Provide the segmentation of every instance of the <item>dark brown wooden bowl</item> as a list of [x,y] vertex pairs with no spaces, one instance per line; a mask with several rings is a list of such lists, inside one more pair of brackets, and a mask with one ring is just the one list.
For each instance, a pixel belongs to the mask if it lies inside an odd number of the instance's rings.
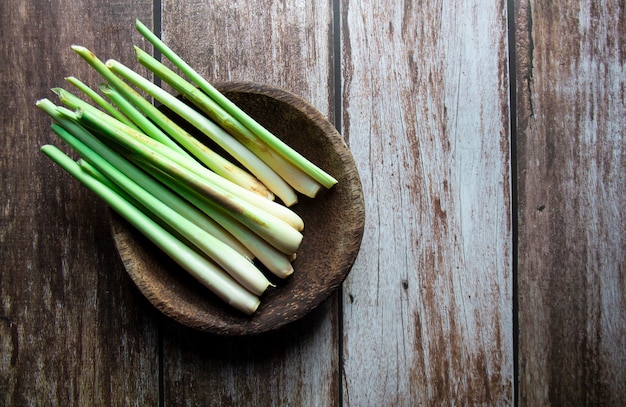
[[341,136],[329,121],[307,102],[289,92],[268,86],[251,83],[229,83],[215,85],[251,116],[310,160],[335,177],[339,183],[314,199],[299,196],[299,202],[291,208],[302,217],[305,223],[304,238],[294,263],[294,274],[283,281],[278,281],[277,287],[269,289],[261,298],[261,305],[255,314],[247,316],[229,307],[185,272],[120,217],[113,214],[111,219],[114,241],[127,271],[138,288],[154,306],[167,316],[189,327],[220,335],[251,335],[275,330],[302,317],[326,300],[347,276],[355,260],[361,243],[364,227],[364,202],[360,179],[352,156]]

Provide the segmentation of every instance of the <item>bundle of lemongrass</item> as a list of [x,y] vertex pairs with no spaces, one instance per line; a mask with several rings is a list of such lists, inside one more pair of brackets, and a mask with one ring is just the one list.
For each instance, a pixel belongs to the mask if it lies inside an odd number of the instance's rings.
[[[274,275],[284,279],[293,273],[292,261],[302,241],[303,221],[290,207],[298,201],[297,192],[312,198],[323,188],[331,188],[337,181],[284,143],[256,122],[205,80],[138,20],[135,27],[152,45],[187,77],[188,81],[135,46],[138,62],[190,101],[193,107],[117,61],[109,59],[105,64],[85,47],[73,46],[73,50],[98,72],[106,81],[100,88],[102,95],[74,77],[67,78],[90,102],[60,88],[53,89],[63,106],[58,106],[46,98],[35,104],[53,118],[52,130],[81,157],[76,161],[51,144],[43,146],[42,151],[92,191],[199,281],[232,306],[248,314],[255,313],[262,295],[271,284],[269,279],[253,261],[255,259]],[[216,153],[169,118],[145,98],[140,90],[166,106],[228,153],[228,158]],[[276,195],[283,204],[274,201]]]

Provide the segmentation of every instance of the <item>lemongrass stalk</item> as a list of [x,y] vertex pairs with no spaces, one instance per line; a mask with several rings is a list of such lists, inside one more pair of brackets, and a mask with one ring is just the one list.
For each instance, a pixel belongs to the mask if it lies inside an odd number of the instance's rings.
[[150,211],[139,202],[135,200],[87,161],[81,158],[76,161],[80,168],[88,174],[112,190],[138,209],[148,216],[166,230],[186,245],[193,247],[193,243],[188,240],[174,229],[164,222],[158,217],[151,215]]
[[253,253],[256,258],[271,272],[279,278],[284,279],[293,274],[294,270],[291,260],[295,258],[295,253],[291,255],[287,255],[278,250],[231,216],[221,208],[192,189],[182,183],[159,170],[152,167],[147,170],[163,183],[176,192],[213,219],[231,234],[249,250]]
[[[186,152],[176,145],[172,146],[171,144],[165,145],[163,142],[165,138],[171,142],[157,127],[153,129],[152,137],[145,132],[133,126],[129,126],[102,111],[97,109],[78,97],[61,88],[54,88],[53,91],[59,96],[59,100],[64,104],[69,107],[76,110],[88,110],[97,117],[99,121],[97,127],[107,124],[120,130],[152,149],[168,156],[172,159],[188,168],[196,171],[199,176],[203,174],[201,169],[205,169]],[[74,113],[65,112],[65,116],[73,116]],[[136,114],[141,115],[137,110],[132,115]],[[126,106],[125,107],[132,108],[132,106]]]
[[[144,213],[150,215],[150,211],[141,204],[126,193],[115,184],[95,167],[85,160],[81,158],[76,161],[80,168],[121,196]],[[171,233],[178,239],[182,241],[189,246],[193,246],[193,243],[189,241],[182,235],[159,218],[155,216],[149,216],[166,230]],[[222,239],[218,235],[213,235],[229,245],[231,244]],[[231,234],[231,238],[243,247],[243,245],[234,239]],[[250,261],[252,261],[249,256],[244,256]],[[213,220],[207,217],[211,222],[215,222]]]
[[[115,119],[104,112],[94,108],[79,98],[60,88],[55,88],[54,91],[59,95],[61,102],[77,111],[79,110],[88,111],[96,117],[99,121],[94,127],[98,128],[105,125],[113,127],[123,132],[148,147],[160,153],[168,156],[172,159],[188,168],[196,170],[200,177],[203,173],[200,169],[207,170],[196,161],[192,157],[182,150],[176,149],[172,149],[169,145],[165,145],[160,141],[155,138],[151,137],[144,132],[131,127]],[[65,117],[77,120],[75,112],[64,110],[60,107],[57,111],[62,112]]]
[[[225,228],[253,253],[260,263],[264,265],[271,273],[280,278],[284,279],[293,274],[294,269],[289,256],[278,250],[257,235],[244,228],[238,226],[242,224],[224,212],[225,217],[221,218],[219,223]],[[188,200],[205,212],[216,214],[220,209],[194,191],[184,187],[183,185],[178,184],[178,186],[171,186],[173,189],[185,194]]]
[[[95,167],[83,158],[76,159],[76,162],[81,170],[85,172],[120,196],[145,214],[149,215],[150,213],[141,203],[134,199],[118,186],[114,183]],[[182,241],[187,245],[192,246],[191,242],[190,242],[185,239],[173,229],[163,222],[157,217],[150,216],[151,218],[170,233],[171,233],[178,239]]]
[[73,44],[72,49],[101,75],[109,84],[166,132],[175,140],[209,168],[224,177],[269,199],[273,199],[273,195],[264,185],[251,175],[217,154],[175,123],[115,74],[87,48]]
[[54,130],[57,135],[78,153],[81,157],[92,165],[147,210],[154,216],[174,230],[220,266],[248,290],[257,295],[262,295],[270,284],[268,280],[256,266],[228,245],[202,229],[172,208],[165,204],[88,147],[68,132],[57,126]]
[[[100,116],[103,120],[109,117],[114,118],[112,116],[90,104],[86,101],[63,88],[59,87],[56,87],[51,89],[58,97],[61,103],[70,108],[76,110],[80,109],[89,110]],[[141,131],[132,123],[126,126],[131,127],[138,131]],[[114,119],[121,123],[124,123],[118,119]]]
[[87,96],[99,106],[103,109],[109,114],[114,117],[118,120],[132,126],[132,121],[110,103],[103,97],[94,90],[74,76],[70,76],[65,78],[67,82],[73,85]]
[[97,180],[108,187],[121,196],[138,209],[149,216],[162,227],[172,234],[178,239],[190,246],[193,246],[193,243],[184,238],[181,234],[157,217],[151,215],[150,211],[139,202],[134,199],[121,189],[94,166],[84,159],[81,158],[76,161],[80,168]]
[[117,61],[111,59],[106,62],[108,68],[147,93],[169,108],[223,148],[229,154],[246,168],[254,175],[288,206],[294,205],[297,201],[297,196],[293,189],[272,169],[231,135],[201,113],[183,102],[134,71]]
[[133,123],[147,135],[160,142],[172,149],[183,155],[190,157],[189,153],[177,144],[160,128],[150,120],[117,91],[107,83],[100,85],[101,91],[128,117],[131,119]]
[[[178,164],[199,182],[205,182],[228,191],[244,201],[261,209],[289,224],[298,231],[302,231],[304,227],[303,219],[289,208],[267,199],[225,179],[208,170],[195,161],[180,155],[142,133],[133,130],[119,122],[101,117],[100,112],[83,111],[82,115],[88,115],[91,126],[98,130],[107,129],[107,134],[115,133],[114,141],[123,146],[129,143],[135,148],[151,150],[156,155]],[[58,106],[57,111],[63,116],[75,121],[79,120],[77,113]]]
[[137,46],[135,46],[136,55],[139,62],[153,73],[171,86],[237,139],[268,165],[290,185],[296,190],[313,199],[321,188],[320,184],[299,168],[295,166],[257,137],[247,128],[234,118],[217,103],[201,90],[180,76]]
[[231,277],[213,263],[176,238],[139,210],[109,188],[86,173],[69,157],[52,145],[44,145],[40,150],[98,196],[148,238],[164,252],[221,299],[237,309],[249,315],[255,312],[260,304],[259,298],[244,288]]
[[[93,125],[97,130],[103,126],[110,126],[126,136],[130,137],[159,154],[165,156],[198,175],[207,181],[211,181],[215,179],[222,180],[220,178],[203,166],[184,151],[172,149],[167,145],[141,131],[138,131],[110,117],[99,111],[91,111],[91,113],[96,115],[100,122]],[[76,112],[72,112],[64,111],[65,117],[74,117],[77,121]],[[77,110],[81,110],[81,105],[73,105]]]
[[[114,127],[148,147],[156,151],[166,155],[178,162],[190,168],[196,169],[201,168],[205,169],[201,165],[182,149],[173,149],[170,145],[166,145],[156,138],[152,137],[144,132],[136,129],[121,122],[101,111],[91,107],[82,100],[59,88],[53,90],[58,93],[62,102],[77,111],[82,110],[87,110],[96,117],[99,121],[96,127],[98,128],[105,125]],[[75,112],[65,111],[64,116],[69,117],[76,116]],[[198,176],[203,173],[198,169]],[[56,110],[62,111],[60,108]]]
[[188,241],[165,223],[161,221],[158,217],[150,216],[150,212],[143,205],[128,194],[114,183],[95,167],[83,158],[76,159],[76,162],[81,170],[85,172],[120,196],[142,212],[148,216],[166,230],[184,243],[189,246],[193,246],[191,242]]
[[[212,171],[232,182],[259,195],[272,200],[274,199],[274,194],[262,183],[248,172],[229,161],[221,155],[217,153],[201,142],[158,109],[151,104],[146,105],[135,99],[135,103],[141,103],[144,114],[166,132],[172,139],[177,141],[182,146],[197,160],[203,164]],[[109,85],[109,89],[114,90]],[[125,98],[120,93],[120,97]],[[137,94],[136,97],[142,97]]]
[[[112,127],[109,131],[116,132],[117,140],[124,140],[122,144],[131,142],[135,144],[139,144],[152,150],[154,153],[167,158],[199,177],[203,180],[232,193],[243,200],[283,220],[299,231],[302,231],[304,226],[303,220],[294,212],[290,209],[284,206],[256,194],[217,175],[201,165],[196,161],[186,156],[181,155],[153,139],[140,132],[137,132],[120,122],[113,120],[107,117],[102,117],[103,112],[90,112],[92,125],[100,129],[106,126]],[[65,112],[65,116],[71,116],[77,118],[75,112]],[[96,117],[91,117],[91,114],[96,114]],[[101,120],[96,123],[96,118]]]
[[[51,90],[58,96],[60,102],[64,105],[75,111],[82,110],[89,111],[97,117],[101,121],[117,127],[132,129],[133,134],[142,134],[145,138],[149,138],[144,132],[132,123],[129,125],[109,115],[105,112],[96,108],[77,96],[62,88],[56,87]],[[74,114],[69,111],[66,111],[66,118]]]
[[[272,214],[242,199],[231,192],[197,177],[194,173],[181,166],[167,157],[159,154],[130,137],[124,137],[125,135],[117,129],[99,121],[90,111],[86,110],[76,113],[77,119],[85,122],[88,127],[92,128],[100,126],[101,133],[122,145],[130,152],[129,158],[133,160],[138,158],[150,162],[158,168],[174,177],[182,180],[191,187],[225,208],[235,217],[243,222],[277,248],[287,254],[295,253],[302,240],[302,234],[288,223]],[[230,184],[235,188],[235,184]]]
[[[151,176],[147,178],[151,181],[147,184],[144,184],[140,181],[137,183],[160,200],[207,232],[214,236],[228,245],[250,261],[254,261],[255,255],[244,244],[209,216],[192,205],[185,199],[174,193],[168,188],[164,188],[158,183],[154,183]],[[126,194],[121,190],[92,165],[83,159],[78,159],[78,164],[92,176],[121,194]],[[167,227],[163,222],[159,222],[162,226]],[[132,202],[136,206],[140,205],[136,202]],[[134,180],[137,181],[135,177],[130,177]],[[125,195],[125,198],[129,199],[131,198]],[[169,229],[170,233],[175,231]]]
[[139,208],[139,203],[135,201],[127,194],[103,174],[87,161],[79,157],[76,162],[80,168],[95,179],[121,196],[135,206]]
[[325,187],[330,188],[337,183],[336,179],[308,160],[266,129],[242,110],[214,87],[182,59],[149,29],[137,19],[136,22],[136,28],[149,42],[176,66],[200,88],[223,107],[228,112],[269,145],[295,165],[299,167],[308,174]]
[[95,167],[84,159],[81,158],[76,161],[81,169],[103,184],[108,187],[121,196],[134,206],[144,213],[149,215],[152,219],[169,232],[173,234],[178,239],[182,241],[189,246],[193,246],[193,243],[184,238],[180,233],[178,233],[166,223],[156,216],[150,216],[150,211],[120,188]]
[[89,110],[96,114],[103,120],[113,124],[130,128],[134,131],[139,132],[156,140],[174,150],[178,153],[191,158],[188,153],[175,143],[155,125],[148,120],[139,112],[129,104],[125,104],[123,112],[129,116],[132,120],[130,124],[121,121],[103,111],[92,106],[85,101],[62,88],[56,88],[51,89],[56,93],[63,104],[76,110],[83,109]]
[[69,133],[118,169],[164,203],[172,208],[178,213],[184,216],[201,228],[230,246],[248,259],[253,259],[254,255],[236,239],[214,221],[185,200],[155,180],[101,141],[87,130],[76,123],[69,120],[59,113],[54,104],[48,100],[37,101],[37,106],[46,112],[57,122],[51,126],[53,132],[63,138],[63,130]]
[[[99,126],[106,124],[119,129],[148,147],[158,152],[167,156],[190,169],[194,169],[201,177],[206,169],[203,167],[186,152],[176,145],[162,143],[165,138],[169,142],[172,141],[157,128],[150,129],[150,126],[155,126],[144,117],[146,129],[154,130],[152,138],[148,133],[136,128],[128,125],[108,115],[104,112],[93,107],[83,100],[61,88],[54,88],[53,91],[58,95],[61,102],[67,106],[77,110],[88,110],[92,113],[97,116],[100,121]],[[125,101],[118,100],[127,110],[129,117],[142,121],[137,117],[142,115]],[[74,114],[66,112],[66,116]]]
[[[71,49],[75,52],[93,68],[110,84],[141,111],[145,111],[146,108],[152,105],[140,95],[136,91],[107,68],[105,64],[92,52],[88,49],[82,46],[72,45]],[[179,148],[171,139],[167,140],[162,140],[165,144],[169,145],[173,148]]]
[[36,106],[49,115],[56,123],[52,125],[52,130],[56,133],[55,126],[60,126],[73,135],[90,148],[96,152],[139,183],[146,189],[167,204],[207,231],[225,242],[248,258],[253,259],[254,255],[236,239],[204,214],[197,211],[184,200],[156,181],[121,156],[101,141],[86,129],[59,112],[63,109],[58,107],[48,99],[42,99],[36,102]]

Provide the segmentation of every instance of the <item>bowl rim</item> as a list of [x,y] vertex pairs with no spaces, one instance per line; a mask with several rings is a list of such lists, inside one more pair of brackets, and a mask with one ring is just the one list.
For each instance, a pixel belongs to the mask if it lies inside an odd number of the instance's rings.
[[[318,307],[330,297],[345,280],[350,272],[360,249],[365,225],[365,207],[362,186],[356,165],[348,147],[341,135],[325,116],[304,99],[285,89],[266,84],[247,81],[232,81],[230,82],[217,82],[212,86],[226,94],[241,93],[258,95],[271,98],[288,105],[302,114],[323,132],[324,137],[330,144],[333,152],[337,153],[349,177],[344,178],[348,185],[355,222],[347,231],[350,235],[345,238],[352,245],[332,278],[306,306],[298,307],[291,312],[286,313],[282,319],[276,319],[272,325],[254,323],[256,313],[248,317],[248,322],[234,326],[217,326],[204,319],[198,319],[186,311],[174,307],[170,301],[165,300],[152,290],[146,275],[141,275],[136,271],[137,266],[127,246],[129,225],[110,209],[111,230],[115,246],[126,271],[140,292],[162,313],[181,324],[199,331],[226,336],[244,336],[272,332],[300,319]],[[297,205],[293,208],[297,212]]]

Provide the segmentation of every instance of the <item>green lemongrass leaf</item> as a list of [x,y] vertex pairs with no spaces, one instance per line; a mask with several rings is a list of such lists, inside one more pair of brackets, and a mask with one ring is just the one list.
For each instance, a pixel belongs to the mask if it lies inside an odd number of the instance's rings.
[[52,145],[45,145],[40,150],[98,196],[148,238],[164,252],[220,298],[237,309],[249,315],[256,311],[260,303],[260,299],[244,288],[225,272],[213,263],[179,240],[115,192],[86,173],[69,157]]
[[[72,44],[71,49],[75,52],[93,68],[113,87],[141,111],[145,111],[151,104],[140,95],[132,88],[111,71],[107,67],[95,54],[85,47]],[[175,149],[180,147],[170,139],[168,140],[162,140],[166,144]]]
[[144,168],[163,183],[197,207],[204,213],[211,217],[253,253],[256,258],[271,272],[276,276],[282,279],[286,278],[292,274],[294,270],[290,260],[295,257],[295,253],[289,256],[278,250],[260,237],[243,224],[231,216],[220,207],[192,189],[188,187],[181,182],[171,177],[159,170],[144,163]]
[[127,176],[133,180],[150,193],[201,228],[227,244],[249,259],[253,259],[254,255],[229,233],[202,212],[138,168],[104,143],[86,129],[61,115],[52,102],[38,102],[38,106],[48,113],[57,123],[52,125],[53,132],[60,136],[59,126],[76,138]]
[[[157,123],[170,137],[178,142],[191,153],[192,156],[205,165],[211,170],[217,174],[245,188],[269,199],[273,199],[273,195],[266,187],[250,174],[235,165],[203,144],[185,130],[179,126],[152,105],[143,112],[146,116],[141,115],[138,109],[134,108],[124,96],[108,84],[101,86],[102,92],[108,96],[119,106],[122,111],[135,111],[129,114],[141,121],[146,120],[150,123]],[[137,117],[138,113],[141,117]]]
[[115,74],[100,60],[90,51],[84,47],[75,45],[71,48],[101,75],[109,84],[166,132],[171,138],[175,140],[209,168],[224,177],[246,188],[272,199],[274,197],[265,186],[254,177],[211,150],[175,123]]
[[87,130],[68,117],[75,116],[75,112],[58,107],[48,99],[37,100],[36,105],[58,123],[52,125],[52,130],[55,131],[55,125],[59,125],[89,147],[139,183],[147,190],[167,204],[207,231],[225,242],[248,258],[253,259],[254,255],[236,239],[204,214],[189,206],[187,202],[153,179],[117,153]]
[[[194,214],[190,215],[179,210],[174,206],[168,205],[200,227],[236,250],[250,261],[253,261],[254,255],[246,247],[212,219],[197,209],[195,209],[206,221],[198,222],[199,217]],[[82,158],[76,161],[80,167],[90,175],[113,190],[145,213],[149,213],[148,209],[144,207],[141,203],[135,200],[127,194],[103,174],[87,161]],[[194,245],[189,241],[157,217],[151,217],[160,225],[188,245]],[[163,201],[162,197],[156,195],[154,196]],[[185,199],[184,201],[188,206],[189,204]]]
[[219,145],[229,154],[240,163],[254,175],[289,207],[297,202],[297,196],[293,190],[278,174],[231,135],[204,115],[183,102],[126,66],[119,62],[111,59],[106,62],[107,67],[114,72],[152,96],[177,114]]
[[79,158],[76,162],[82,170],[121,196],[125,199],[132,203],[133,205],[138,206],[137,202],[131,202],[132,198],[129,196],[109,179],[86,160]]
[[217,173],[230,180],[271,199],[273,197],[265,187],[251,176],[210,150],[205,146],[177,125],[115,74],[93,53],[85,47],[74,45],[71,48],[94,69],[115,89],[124,97],[169,134],[175,140],[193,154],[202,162]]
[[151,216],[150,211],[139,202],[135,200],[103,174],[87,161],[81,158],[76,161],[81,169],[103,184],[110,188],[125,199],[134,206],[149,216],[162,227],[189,246],[193,246],[194,245],[157,217]]
[[330,188],[337,183],[337,180],[304,157],[270,132],[243,111],[236,105],[215,88],[182,59],[142,23],[137,18],[136,23],[136,28],[149,42],[176,66],[201,89],[217,102],[234,117],[256,134],[269,145],[295,165],[311,176],[325,187]]
[[[147,147],[156,154],[174,162],[206,182],[228,191],[245,201],[283,220],[299,231],[303,230],[304,224],[301,218],[289,208],[267,199],[236,184],[212,172],[187,156],[181,155],[164,145],[140,132],[134,130],[117,121],[105,120],[101,117],[91,116],[94,112],[84,112],[83,115],[89,113],[88,119],[97,131],[107,126],[112,127],[107,132],[115,132],[117,141],[123,145],[133,143],[138,148]],[[74,111],[73,116],[79,120]],[[69,115],[68,111],[63,114]],[[96,122],[97,118],[102,119]]]
[[266,277],[251,262],[225,243],[205,231],[151,194],[130,178],[69,133],[57,125],[53,130],[86,161],[92,165],[136,201],[151,214],[174,230],[220,266],[242,285],[256,295],[262,295],[270,284]]
[[[87,126],[91,128],[100,126],[101,133],[122,145],[130,152],[129,158],[132,160],[139,159],[146,161],[175,178],[181,179],[189,186],[225,208],[235,217],[246,224],[257,233],[280,250],[287,254],[295,253],[302,240],[302,234],[288,223],[272,214],[242,199],[228,190],[201,179],[195,174],[167,157],[157,153],[131,137],[125,137],[126,135],[118,129],[98,121],[98,117],[86,110],[77,113],[78,119],[85,122]],[[266,199],[260,198],[262,200],[282,208],[284,207]],[[237,186],[231,183],[234,190]]]
[[133,123],[147,135],[183,155],[190,156],[186,151],[177,144],[173,142],[171,138],[167,135],[141,112],[126,99],[122,94],[117,91],[107,83],[100,85],[101,91],[128,117],[132,120]]
[[79,116],[84,116],[95,130],[101,132],[106,128],[105,134],[114,134],[113,140],[122,146],[131,144],[136,149],[148,149],[158,156],[174,162],[192,174],[189,176],[195,176],[199,182],[206,182],[228,191],[239,198],[286,222],[299,231],[303,230],[304,226],[303,220],[291,209],[263,197],[225,179],[203,167],[197,162],[179,154],[142,133],[133,130],[117,121],[104,120],[93,112],[85,111],[79,114],[62,108],[56,108],[60,113],[76,121],[80,120]]
[[291,186],[298,191],[312,198],[316,196],[322,186],[311,177],[275,151],[248,129],[235,119],[216,102],[200,89],[193,85],[161,63],[139,47],[135,47],[137,58],[139,62],[181,94],[249,149],[269,166]]
[[98,115],[101,119],[106,120],[110,119],[126,125],[136,130],[137,131],[141,131],[131,122],[126,124],[103,111],[90,104],[86,101],[77,96],[63,88],[59,87],[52,88],[52,90],[58,97],[61,103],[70,108],[76,110],[82,109],[85,110],[89,110]]
[[131,120],[118,110],[110,103],[103,97],[84,83],[77,78],[72,76],[65,78],[67,82],[73,85],[85,94],[99,106],[105,110],[109,114],[114,117],[118,120],[127,124],[133,126]]
[[177,149],[173,149],[156,139],[151,137],[142,131],[129,126],[109,116],[104,112],[84,104],[85,102],[61,89],[57,88],[53,89],[59,94],[61,100],[77,111],[71,112],[60,108],[56,109],[63,114],[62,115],[75,121],[79,120],[80,115],[78,111],[89,112],[90,115],[94,115],[92,122],[92,130],[97,131],[104,126],[109,126],[114,128],[149,148],[161,154],[165,155],[201,176],[209,171],[185,152]]

